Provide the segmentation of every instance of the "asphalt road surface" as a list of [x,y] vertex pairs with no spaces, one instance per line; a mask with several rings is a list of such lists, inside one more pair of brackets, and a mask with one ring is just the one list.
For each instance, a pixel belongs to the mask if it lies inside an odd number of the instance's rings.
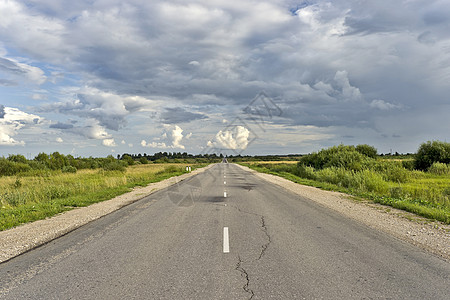
[[148,197],[76,230],[67,235],[0,265],[0,299],[410,299],[450,299],[450,264],[413,246],[362,225],[256,177],[235,165],[224,163],[214,166],[207,171]]

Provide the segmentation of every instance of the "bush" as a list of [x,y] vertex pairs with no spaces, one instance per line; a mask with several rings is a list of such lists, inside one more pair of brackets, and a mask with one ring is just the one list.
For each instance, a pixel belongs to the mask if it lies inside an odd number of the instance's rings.
[[415,162],[415,168],[419,170],[425,171],[426,170],[434,164],[432,163],[438,162],[448,164],[450,163],[450,143],[443,142],[439,141],[428,141],[428,142],[421,144],[417,152]]
[[414,160],[402,160],[402,166],[406,169],[411,171],[414,170],[415,164]]
[[386,181],[405,183],[411,178],[411,172],[404,168],[402,162],[398,161],[377,161],[373,168],[373,170],[381,174]]
[[20,163],[27,164],[28,161],[27,160],[23,155],[9,155],[7,159],[10,161]]
[[106,171],[116,171],[125,172],[126,170],[127,163],[122,161],[111,161],[104,164],[103,169]]
[[25,172],[29,171],[32,168],[27,164],[16,162],[11,161],[4,158],[0,158],[0,176],[10,176],[14,175],[18,173]]
[[343,168],[349,170],[360,171],[364,169],[368,168],[375,163],[374,159],[367,156],[358,152],[354,146],[348,146],[341,145],[322,150],[316,153],[314,153],[304,156],[300,159],[300,163],[306,166],[310,166],[317,170],[318,170],[330,167]]
[[77,168],[72,166],[65,166],[62,168],[62,172],[67,173],[75,173],[77,172]]
[[314,172],[314,168],[312,167],[303,165],[301,162],[299,162],[296,169],[295,169],[293,174],[300,177],[308,179],[315,180],[316,178],[316,176]]
[[123,155],[122,158],[122,160],[126,162],[129,166],[134,165],[134,161],[132,157],[131,156],[126,154],[127,155]]
[[147,158],[145,157],[141,157],[139,160],[140,163],[143,164],[148,164],[149,162]]
[[445,175],[450,174],[450,165],[448,164],[443,163],[435,162],[428,168],[428,172],[438,175]]
[[360,144],[362,145],[357,145],[355,149],[356,149],[356,151],[362,154],[371,158],[376,158],[377,156],[377,150],[375,147],[365,144]]

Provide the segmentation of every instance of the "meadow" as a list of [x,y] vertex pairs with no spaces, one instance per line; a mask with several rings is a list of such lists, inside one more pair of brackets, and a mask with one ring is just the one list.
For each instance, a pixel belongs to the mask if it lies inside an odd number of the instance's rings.
[[318,187],[324,189],[343,192],[368,200],[401,209],[435,220],[450,224],[450,165],[446,163],[434,162],[424,170],[419,170],[414,167],[414,162],[410,159],[388,159],[371,155],[367,156],[357,151],[355,147],[341,145],[302,157],[296,164],[289,163],[245,162],[240,163],[255,170],[280,176],[298,183]]
[[[0,176],[0,230],[8,229],[24,223],[40,220],[71,209],[88,205],[110,199],[121,194],[128,192],[135,186],[144,186],[150,183],[159,181],[185,173],[186,164],[169,164],[137,164],[121,168],[110,168],[82,169],[75,172],[68,172],[64,170],[31,170],[12,176]],[[194,169],[207,164],[190,165]]]

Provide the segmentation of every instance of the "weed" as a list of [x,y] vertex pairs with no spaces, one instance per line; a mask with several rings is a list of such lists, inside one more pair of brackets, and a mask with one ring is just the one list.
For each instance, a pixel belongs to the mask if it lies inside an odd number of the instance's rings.
[[[159,181],[182,173],[186,165],[178,165],[140,164],[126,167],[125,171],[117,170],[80,170],[75,173],[69,172],[47,170],[44,177],[40,172],[33,176],[30,172],[27,176],[18,177],[4,176],[0,178],[0,230],[11,228],[20,224],[45,218],[72,208],[85,206],[115,197],[128,191],[133,187]],[[191,165],[194,169],[205,165]]]
[[[244,164],[258,171],[281,176],[298,183],[315,186],[321,188],[349,193],[355,196],[367,198],[375,202],[401,209],[450,224],[450,178],[446,172],[447,165],[440,163],[435,163],[429,172],[412,171],[405,168],[401,161],[366,159],[359,161],[359,154],[349,154],[354,150],[345,147],[341,149],[348,154],[341,155],[336,155],[337,147],[333,147],[330,151],[323,153],[317,153],[310,156],[302,157],[296,167],[288,167],[284,165],[271,163],[257,164]],[[325,162],[325,158],[330,156],[334,157],[334,162]],[[360,161],[362,167],[356,167]],[[316,168],[311,165],[320,166]]]

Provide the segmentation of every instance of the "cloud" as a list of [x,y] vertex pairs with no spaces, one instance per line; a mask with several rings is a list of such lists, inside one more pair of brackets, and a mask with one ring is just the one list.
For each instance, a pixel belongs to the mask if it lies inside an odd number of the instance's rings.
[[0,145],[12,146],[15,145],[20,145],[24,146],[26,142],[22,141],[17,141],[15,140],[10,136],[6,133],[2,131],[4,130],[0,124]]
[[399,105],[392,104],[384,101],[384,100],[375,99],[370,103],[370,107],[375,108],[381,110],[386,110],[384,111],[401,108]]
[[[87,138],[107,139],[110,131],[129,134],[135,141],[156,134],[150,129],[166,124],[180,124],[187,130],[195,132],[195,137],[183,145],[187,138],[178,143],[193,150],[205,141],[204,135],[217,133],[222,119],[234,119],[258,93],[264,90],[284,113],[271,117],[267,126],[281,125],[279,136],[290,130],[297,130],[299,125],[336,129],[336,136],[347,136],[346,132],[355,127],[392,137],[394,128],[403,127],[412,134],[421,131],[437,139],[435,126],[410,126],[409,119],[430,116],[447,108],[450,77],[450,35],[448,5],[446,1],[372,1],[249,1],[227,0],[205,1],[90,1],[80,0],[62,4],[56,1],[0,1],[0,73],[0,97],[23,108],[31,104],[24,94],[40,98],[41,93],[28,90],[27,83],[42,84],[49,92],[46,100],[32,105],[35,113],[54,119],[52,126],[64,127],[64,116],[74,117],[80,122],[72,128],[52,128],[65,130],[61,134],[77,133]],[[160,136],[145,145],[174,146],[172,132],[168,131],[166,137]],[[397,126],[382,126],[382,120],[390,118],[389,114],[396,114]],[[258,110],[247,110],[247,117],[256,117]],[[448,120],[442,116],[443,127],[450,127]],[[356,140],[369,134],[352,134]],[[390,142],[374,139],[378,144]],[[401,136],[407,137],[409,132],[402,132]]]
[[220,130],[216,135],[214,141],[208,141],[207,146],[211,147],[228,149],[237,150],[237,149],[242,150],[246,149],[249,143],[250,131],[246,128],[242,126],[236,126],[232,129],[228,130]]
[[34,100],[47,100],[48,98],[48,96],[44,94],[35,94],[37,93],[34,94],[30,97]]
[[161,121],[166,124],[185,123],[192,122],[190,121],[208,118],[203,114],[190,112],[182,108],[178,107],[176,108],[165,108],[165,110],[161,115]]
[[82,131],[86,137],[93,139],[103,139],[111,137],[109,136],[111,135],[107,133],[104,127],[92,120],[91,125],[86,126]]
[[16,86],[19,84],[15,81],[6,79],[0,79],[0,86],[10,87],[12,86]]
[[118,145],[116,144],[114,139],[103,139],[102,142],[103,145],[109,147],[115,147]]
[[57,137],[59,138],[56,138],[56,142],[61,143],[63,143],[64,142],[62,138],[61,137]]
[[58,122],[56,124],[52,124],[48,127],[50,128],[61,129],[65,130],[66,129],[70,129],[74,128],[74,125],[73,124],[69,124]]
[[171,133],[172,141],[172,145],[174,148],[178,148],[185,149],[185,146],[181,144],[181,140],[183,139],[183,134],[182,136],[183,129],[182,129],[178,126],[176,124],[174,129],[173,129]]
[[8,74],[14,75],[14,77],[25,78],[32,82],[33,82],[39,85],[43,84],[48,79],[45,75],[44,71],[39,68],[22,63],[16,61],[16,60],[9,58],[0,57],[0,71],[6,72]]
[[147,143],[144,139],[143,141],[142,139],[141,144],[142,147],[155,148],[165,149],[170,148],[164,143],[156,143],[158,142]]
[[25,145],[25,141],[17,141],[12,137],[20,133],[18,132],[26,127],[32,127],[37,125],[43,121],[43,119],[37,115],[29,114],[20,110],[16,108],[6,107],[0,104],[0,145],[7,145],[11,146],[18,145]]
[[[144,140],[141,141],[141,146],[144,147],[157,148],[166,149],[170,148],[171,149],[185,149],[185,146],[181,144],[183,137],[184,137],[182,133],[183,129],[177,125],[173,126],[169,125],[165,125],[165,129],[160,138],[155,138],[153,142],[148,142]],[[164,140],[161,142],[156,142],[160,140]]]
[[126,119],[131,113],[139,111],[149,107],[155,103],[145,98],[137,96],[123,96],[102,91],[95,88],[85,87],[80,89],[72,89],[67,91],[68,94],[72,93],[73,98],[65,101],[42,105],[39,111],[44,112],[58,112],[63,114],[72,115],[82,118],[89,119],[94,119],[98,121],[99,125],[103,126],[108,129],[116,131],[126,126],[127,122]]

